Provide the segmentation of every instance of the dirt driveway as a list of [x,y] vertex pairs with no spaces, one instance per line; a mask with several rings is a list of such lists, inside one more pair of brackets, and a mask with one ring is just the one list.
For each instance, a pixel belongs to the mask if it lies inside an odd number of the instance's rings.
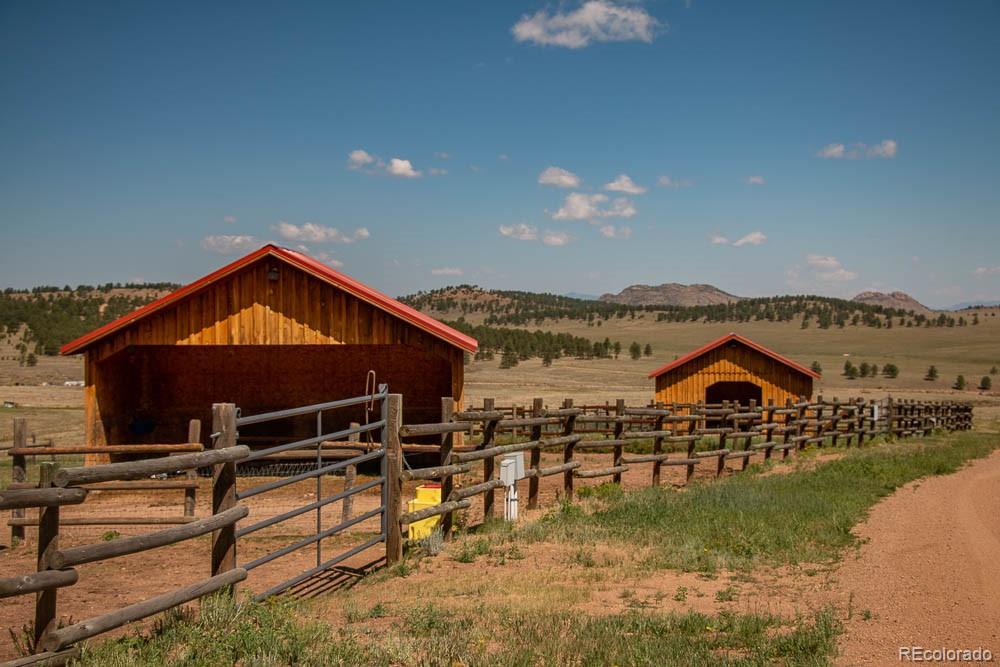
[[856,558],[849,557],[836,575],[838,589],[845,605],[850,603],[853,613],[840,647],[839,665],[899,664],[898,653],[899,646],[920,646],[926,648],[991,649],[995,661],[1000,661],[1000,450],[975,462],[955,474],[925,479],[906,485],[874,508],[869,519],[855,530],[866,541]]

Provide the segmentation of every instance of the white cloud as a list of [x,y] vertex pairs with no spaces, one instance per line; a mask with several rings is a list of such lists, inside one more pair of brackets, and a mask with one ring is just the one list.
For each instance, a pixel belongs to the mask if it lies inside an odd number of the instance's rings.
[[840,143],[832,143],[823,147],[817,154],[817,156],[822,158],[837,159],[844,158],[846,154],[846,148],[844,144]]
[[885,139],[877,144],[871,145],[859,142],[848,145],[841,143],[830,143],[819,150],[816,155],[821,158],[828,159],[846,159],[851,160],[863,158],[879,158],[890,159],[896,156],[898,146],[897,141],[890,139]]
[[897,142],[891,139],[885,139],[878,144],[869,148],[868,153],[869,157],[884,158],[892,158],[896,155],[898,147]]
[[430,175],[438,176],[441,175],[446,175],[448,172],[448,170],[443,168],[431,167],[428,171]]
[[451,154],[446,152],[439,151],[434,153],[434,156],[440,159],[449,159],[451,158]]
[[714,245],[725,245],[729,243],[729,239],[721,234],[714,233],[709,236],[710,243]]
[[764,177],[759,175],[753,175],[746,178],[745,181],[748,185],[753,185],[760,186],[765,184],[766,182]]
[[463,269],[455,267],[443,267],[441,268],[437,268],[431,269],[431,274],[437,276],[460,276],[464,274]]
[[236,216],[230,215],[226,215],[223,219],[224,222],[229,223],[231,224],[236,222],[237,220]]
[[563,205],[551,217],[557,220],[594,220],[602,218],[630,218],[636,215],[637,211],[631,201],[623,197],[617,198],[612,201],[609,207],[602,209],[600,205],[608,201],[608,197],[603,194],[570,193],[565,199]]
[[498,159],[502,161],[504,161],[509,160],[509,156],[506,154],[502,153],[498,155]]
[[525,14],[511,29],[516,41],[575,49],[585,47],[594,42],[631,41],[652,42],[660,25],[659,21],[650,15],[644,8],[635,6],[620,6],[606,0],[589,0],[573,11],[553,12],[542,10],[530,16]]
[[545,230],[542,241],[545,245],[552,246],[564,246],[569,244],[572,240],[568,233],[549,230]]
[[575,188],[579,186],[580,180],[577,175],[567,170],[554,166],[550,166],[541,172],[538,178],[538,183],[542,185],[548,185],[565,188]]
[[598,205],[608,200],[607,195],[599,194],[570,193],[565,199],[563,206],[551,216],[556,220],[583,220],[600,217],[600,213]]
[[312,223],[306,223],[302,225],[296,225],[280,220],[273,228],[279,235],[288,240],[304,242],[331,243],[349,244],[369,238],[370,233],[366,227],[360,227],[348,234],[342,232],[336,228]]
[[684,179],[679,180],[673,179],[670,176],[664,175],[659,177],[657,184],[659,187],[675,189],[682,188],[692,187],[692,181]]
[[766,241],[767,237],[762,231],[757,230],[749,233],[737,240],[733,242],[732,246],[755,245],[761,245]]
[[811,254],[806,257],[807,263],[812,267],[819,269],[833,269],[840,268],[841,264],[836,257]]
[[993,266],[991,267],[979,267],[974,270],[974,275],[978,277],[985,277],[997,274],[1000,274],[1000,266]]
[[358,170],[369,166],[377,162],[377,158],[366,151],[362,149],[358,149],[351,151],[348,155],[348,168],[354,170]]
[[263,244],[257,237],[250,235],[211,235],[202,239],[201,243],[201,247],[205,250],[225,255],[236,254],[248,252],[255,250]]
[[499,230],[502,236],[523,241],[533,241],[538,240],[538,228],[524,223],[518,223],[513,225],[500,225]]
[[417,178],[421,176],[421,171],[415,170],[409,160],[397,158],[391,158],[386,170],[390,175],[402,178]]
[[621,226],[616,228],[614,225],[603,225],[599,230],[602,236],[611,239],[626,240],[630,238],[632,231],[629,226]]
[[854,280],[858,278],[858,274],[843,267],[839,259],[833,256],[811,254],[806,256],[806,261],[812,271],[814,280],[824,283],[829,283],[846,282]]
[[610,191],[621,192],[636,195],[645,193],[647,188],[637,185],[627,174],[619,174],[612,182],[605,184],[604,189]]

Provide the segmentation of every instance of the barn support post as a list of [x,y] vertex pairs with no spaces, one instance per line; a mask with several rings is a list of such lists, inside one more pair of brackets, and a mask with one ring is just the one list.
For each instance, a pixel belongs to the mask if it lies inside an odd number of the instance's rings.
[[401,426],[402,394],[389,394],[384,401],[383,418],[386,422],[382,436],[382,440],[385,450],[382,466],[383,486],[383,528],[385,533],[386,563],[390,566],[402,561],[403,545],[401,527],[399,520],[401,514],[403,454],[399,432]]
[[[186,472],[186,477],[193,487],[184,489],[184,504],[183,515],[186,517],[194,517],[196,506],[196,497],[197,489],[195,485],[197,484],[197,470],[191,469]],[[201,421],[197,419],[191,419],[189,423],[187,443],[201,443]]]
[[[216,515],[236,506],[236,463],[231,461],[215,465],[213,472],[213,485],[212,514]],[[211,575],[216,576],[236,568],[236,524],[231,524],[214,532],[212,542],[212,552]],[[216,450],[235,446],[237,440],[236,415],[236,406],[231,403],[216,403],[212,407],[213,419],[212,426],[213,434],[218,434],[213,445]]]
[[[455,439],[453,433],[443,433],[440,440],[440,466],[447,466],[451,464],[453,447]],[[442,397],[441,402],[441,423],[447,423],[452,421],[455,410],[455,401],[453,397]],[[454,516],[452,512],[446,512],[441,519],[442,538],[446,541],[451,540],[454,523]],[[447,474],[441,477],[441,500],[447,500],[452,494],[454,487],[454,480],[453,475]]]
[[[27,480],[27,468],[26,457],[22,454],[16,454],[10,458],[12,464],[11,479],[12,487],[16,484],[24,484]],[[25,418],[16,416],[13,420],[13,445],[14,449],[27,447],[27,423]],[[14,524],[11,528],[11,547],[16,546],[24,541],[25,531],[24,526]],[[11,513],[11,518],[23,518],[25,514],[25,509],[13,509]]]
[[[624,428],[625,400],[619,397],[615,404],[615,417],[613,439],[617,441],[621,441]],[[622,465],[621,461],[624,451],[622,445],[616,444],[613,448],[613,458],[612,467],[618,467]],[[613,482],[620,485],[622,481],[622,473],[616,472],[612,478]]]
[[[37,555],[37,572],[48,570],[49,556],[59,550],[60,507],[56,505],[39,507]],[[35,652],[38,652],[46,636],[57,627],[57,587],[41,590],[36,595],[34,629],[34,642]],[[53,480],[59,464],[52,462],[44,462],[39,464],[39,488],[49,488],[53,486]]]
[[[492,518],[495,512],[495,489],[489,489],[484,494],[483,518],[484,522]],[[484,449],[491,447],[494,441],[496,421],[483,422],[482,442],[480,447]],[[483,460],[483,483],[493,481],[495,469],[495,458],[491,456]],[[495,407],[495,398],[484,398],[483,405],[483,411],[492,412]]]
[[[528,509],[536,509],[538,505],[539,477],[537,473],[540,468],[541,462],[541,450],[538,446],[530,449],[530,468],[536,472],[529,480]],[[534,398],[533,402],[532,417],[536,418],[541,417],[544,409],[543,398]],[[542,435],[542,425],[532,425],[530,440],[535,441],[540,440]]]

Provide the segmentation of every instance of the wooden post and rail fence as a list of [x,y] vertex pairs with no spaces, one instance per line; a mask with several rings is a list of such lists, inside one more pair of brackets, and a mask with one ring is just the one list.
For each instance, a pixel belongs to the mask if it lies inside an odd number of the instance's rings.
[[[340,524],[351,525],[366,517],[380,515],[380,536],[344,554],[351,555],[383,541],[387,565],[403,559],[403,528],[414,521],[442,515],[445,528],[454,512],[470,508],[473,496],[484,495],[483,518],[495,515],[495,491],[504,485],[495,477],[497,456],[528,451],[528,507],[538,506],[540,479],[562,476],[562,498],[572,500],[575,479],[608,478],[617,484],[631,467],[650,463],[650,484],[659,485],[662,466],[683,466],[689,480],[697,466],[714,459],[716,476],[723,472],[726,461],[739,461],[745,470],[751,457],[760,453],[765,459],[827,442],[859,446],[882,434],[900,438],[928,435],[936,429],[965,430],[972,427],[972,408],[968,404],[906,401],[819,400],[768,406],[728,404],[659,405],[627,407],[622,399],[602,406],[575,407],[570,399],[557,408],[548,408],[537,398],[527,416],[498,408],[490,398],[480,408],[460,410],[450,398],[442,399],[442,422],[430,424],[402,424],[402,396],[382,389],[377,398],[382,401],[380,421],[333,434],[344,437],[377,429],[382,441],[379,449],[342,463],[325,466],[319,457],[316,476],[370,460],[380,460],[379,477],[302,508],[258,523],[268,525],[374,486],[381,486],[381,507]],[[11,487],[0,492],[0,510],[11,510],[14,536],[23,540],[24,527],[37,526],[36,571],[0,579],[0,598],[35,594],[32,654],[4,665],[62,664],[80,654],[77,643],[221,590],[229,590],[247,578],[251,564],[240,566],[237,559],[238,538],[253,526],[237,529],[237,522],[248,517],[249,507],[241,500],[258,489],[237,491],[236,464],[263,454],[238,443],[239,414],[235,404],[213,405],[212,448],[204,452],[175,449],[198,442],[201,427],[192,422],[188,444],[152,446],[161,457],[96,465],[61,468],[51,460],[40,463],[37,483],[28,481],[26,458],[42,452],[25,452],[27,424],[15,421],[15,446],[9,451],[14,467]],[[59,627],[59,589],[78,583],[79,566],[173,545],[211,533],[211,550],[205,579],[70,625]],[[59,515],[62,506],[81,505],[93,490],[138,488],[156,475],[191,474],[204,467],[213,469],[211,515],[199,519],[185,496],[185,521],[150,533],[64,548],[60,544],[60,526],[75,525]],[[404,483],[422,480],[439,480],[444,492],[441,504],[411,512],[402,512]],[[587,469],[575,453],[590,450],[610,453],[609,466]],[[426,454],[437,451],[437,466],[409,468],[403,452]],[[404,444],[407,437],[440,436],[440,447]],[[481,433],[479,443],[454,447],[454,433]],[[327,445],[322,436],[280,446],[286,448]],[[482,478],[469,486],[459,476],[472,474],[476,462],[481,462]],[[310,576],[347,556],[342,554],[303,573]],[[562,453],[554,465],[543,466],[542,452]],[[339,529],[339,525],[301,542],[311,544]],[[38,508],[37,519],[23,516],[27,508]],[[109,446],[100,450],[110,453],[135,453]],[[163,490],[189,487],[163,486]]]

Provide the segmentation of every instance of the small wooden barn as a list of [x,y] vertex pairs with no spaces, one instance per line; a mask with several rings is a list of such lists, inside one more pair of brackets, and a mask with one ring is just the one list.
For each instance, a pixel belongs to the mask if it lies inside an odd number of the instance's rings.
[[719,403],[723,401],[738,401],[745,405],[752,399],[762,406],[772,399],[776,404],[784,404],[787,398],[811,397],[813,380],[821,377],[818,373],[736,333],[729,333],[653,371],[648,377],[655,378],[655,400],[667,403]]
[[[391,392],[404,394],[404,420],[411,422],[438,421],[442,396],[452,396],[462,405],[464,354],[477,350],[477,341],[299,252],[269,244],[199,280],[63,346],[62,355],[84,353],[86,441],[88,445],[183,442],[186,438],[188,419],[199,418],[210,425],[212,403],[234,402],[245,415],[363,395],[370,370],[378,383],[388,383]],[[315,418],[312,423],[286,424],[270,437],[316,432]],[[360,407],[357,414],[340,414],[340,421],[364,421]],[[325,433],[340,425],[332,414],[324,429]]]

